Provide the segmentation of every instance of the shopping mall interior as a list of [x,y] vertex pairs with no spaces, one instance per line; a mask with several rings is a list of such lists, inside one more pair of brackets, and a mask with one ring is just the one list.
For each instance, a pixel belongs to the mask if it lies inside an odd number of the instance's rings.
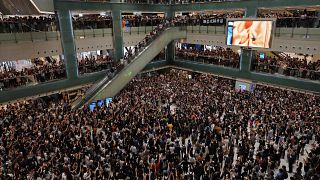
[[320,0],[314,0],[101,0],[0,0],[0,179],[65,180],[77,179],[92,180],[97,179],[152,180],[320,180]]

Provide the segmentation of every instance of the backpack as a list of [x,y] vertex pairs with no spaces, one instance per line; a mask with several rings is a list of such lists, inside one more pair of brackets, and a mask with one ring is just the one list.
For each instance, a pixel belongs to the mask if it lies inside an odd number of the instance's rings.
[[287,171],[284,171],[283,176],[284,179],[287,179],[288,178],[288,174]]

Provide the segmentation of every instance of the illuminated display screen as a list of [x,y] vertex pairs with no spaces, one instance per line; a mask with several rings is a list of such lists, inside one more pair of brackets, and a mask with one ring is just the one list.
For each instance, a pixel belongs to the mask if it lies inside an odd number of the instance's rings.
[[271,48],[272,39],[272,35],[273,21],[271,20],[232,20],[227,22],[227,45],[234,46],[240,46],[258,48]]
[[91,102],[93,103],[90,103],[89,107],[90,111],[94,111],[94,110],[96,106],[96,102]]
[[104,101],[102,100],[98,100],[97,102],[98,106],[102,107],[104,103]]
[[106,98],[106,106],[109,107],[109,105],[112,101],[112,98]]

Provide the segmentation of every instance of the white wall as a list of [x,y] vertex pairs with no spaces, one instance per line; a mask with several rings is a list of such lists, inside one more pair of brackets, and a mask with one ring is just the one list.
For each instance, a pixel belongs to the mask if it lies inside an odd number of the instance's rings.
[[[59,40],[41,41],[33,41],[35,42],[27,41],[15,43],[0,43],[0,61],[16,60],[33,58],[40,57],[52,56],[62,54],[62,51],[60,39]],[[109,49],[113,49],[113,41],[112,36],[107,36],[103,37],[94,37],[82,39],[75,39],[76,47],[76,52],[84,52],[89,51]],[[130,35],[132,36],[126,35],[124,37],[124,46],[131,46],[135,45],[145,37],[144,33],[139,35]]]

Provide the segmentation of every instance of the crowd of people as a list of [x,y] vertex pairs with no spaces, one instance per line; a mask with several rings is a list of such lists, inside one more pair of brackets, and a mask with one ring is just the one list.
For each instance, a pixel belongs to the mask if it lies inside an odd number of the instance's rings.
[[222,179],[226,180],[241,179],[265,179],[272,180],[297,179],[315,180],[320,178],[320,149],[319,145],[320,135],[320,100],[318,96],[257,85],[254,92],[235,91],[235,81],[218,78],[209,75],[183,72],[174,70],[163,74],[153,73],[144,75],[131,81],[108,105],[97,106],[92,112],[87,106],[71,111],[69,99],[63,98],[41,99],[13,104],[0,108],[0,179],[143,179]]
[[24,86],[32,84],[42,83],[47,81],[61,79],[66,78],[66,74],[65,69],[63,64],[59,63],[46,63],[44,64],[36,64],[33,66],[29,68],[25,68],[21,70],[17,70],[16,68],[12,67],[7,67],[1,68],[0,75],[0,90],[15,88],[20,86]]
[[78,60],[79,73],[82,74],[95,72],[104,70],[112,68],[113,64],[112,58],[108,55],[101,55],[103,54],[95,56],[89,56],[91,57],[86,56]]
[[58,29],[58,23],[57,25],[55,16],[48,17],[42,16],[9,16],[11,17],[4,18],[0,18],[0,33],[10,33],[23,32],[27,32],[34,31],[32,32],[45,31],[57,31]]
[[242,1],[240,0],[121,0],[121,2],[132,3],[141,3],[146,4],[144,3],[153,4],[183,4],[196,3],[200,3],[217,2],[234,1]]
[[225,66],[228,67],[239,68],[240,61],[240,57],[239,53],[233,51],[232,49],[228,48],[219,47],[215,47],[215,48],[210,50],[206,49],[189,48],[189,49],[184,48],[180,48],[176,49],[176,53],[177,59],[188,60],[194,61],[202,63],[212,64]]
[[[0,33],[8,33],[38,31],[59,31],[59,25],[55,16],[10,16],[0,19]],[[318,15],[313,12],[303,10],[305,11],[297,11],[293,13],[259,13],[258,17],[272,18],[277,18],[277,27],[319,27]],[[226,12],[228,13],[206,14],[183,15],[184,25],[191,25],[214,26],[218,25],[221,26],[225,25],[227,18],[241,18],[244,16],[244,12]],[[78,15],[73,17],[73,26],[75,30],[84,29],[89,29],[112,28],[112,15],[103,15],[93,14],[91,15]],[[125,27],[152,26],[156,26],[162,23],[167,19],[163,16],[141,14],[143,15],[123,15],[122,20],[122,26]]]
[[73,27],[75,30],[84,29],[97,29],[108,28],[112,28],[113,26],[112,21],[112,17],[108,15],[104,16],[98,15],[84,15],[80,17],[73,17]]
[[[0,90],[10,89],[22,86],[31,85],[37,84],[49,81],[62,79],[66,77],[65,65],[60,61],[58,63],[55,59],[53,62],[47,62],[47,61],[39,63],[35,62],[31,67],[22,68],[21,70],[18,70],[14,67],[10,67],[4,66],[0,71]],[[85,57],[78,60],[78,68],[79,74],[83,74],[95,72],[110,69],[114,66],[110,57],[108,56],[99,55],[97,56]]]
[[276,18],[276,26],[279,27],[296,27],[313,28],[315,27],[319,28],[320,26],[319,22],[320,23],[317,11],[308,11],[306,9],[302,10],[296,10],[292,12],[288,11],[280,12],[276,12],[262,13],[258,14],[258,17],[269,18]]
[[[61,61],[57,62],[55,61],[50,63],[40,64],[34,64],[34,66],[30,68],[25,68],[20,71],[16,70],[14,67],[12,68],[5,67],[0,69],[0,90],[18,87],[19,86],[29,85],[31,83],[35,84],[57,79],[66,78],[65,65]],[[174,21],[167,21],[163,23],[158,25],[140,42],[135,46],[135,48],[125,54],[124,58],[114,63],[110,56],[99,55],[95,56],[87,57],[83,57],[78,60],[78,68],[79,74],[91,73],[96,71],[109,70],[113,73],[117,73],[118,72],[137,55],[158,36],[166,27],[170,26],[174,26]]]
[[292,76],[301,78],[305,78],[315,80],[320,80],[320,60],[318,60],[308,61],[305,56],[305,58],[301,59],[297,57],[292,57],[288,55],[287,55],[283,57],[275,57],[267,56],[263,59],[262,59],[258,56],[256,57],[257,61],[253,65],[253,69],[257,71],[265,72],[270,73],[276,73],[283,74],[287,76]]

